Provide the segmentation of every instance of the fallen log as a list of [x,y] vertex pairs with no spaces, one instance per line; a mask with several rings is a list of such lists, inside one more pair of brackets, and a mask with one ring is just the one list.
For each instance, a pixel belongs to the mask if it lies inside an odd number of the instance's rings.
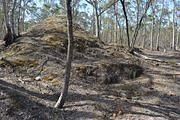
[[[134,50],[133,52],[133,56],[134,55],[137,57],[144,58],[142,59],[148,60],[160,62],[167,63],[172,63],[169,61],[163,60],[159,58],[154,58],[150,56],[145,55],[142,51],[139,50],[137,51]],[[176,65],[180,65],[180,63],[179,62],[175,62]],[[138,51],[139,51],[141,51],[139,53]]]

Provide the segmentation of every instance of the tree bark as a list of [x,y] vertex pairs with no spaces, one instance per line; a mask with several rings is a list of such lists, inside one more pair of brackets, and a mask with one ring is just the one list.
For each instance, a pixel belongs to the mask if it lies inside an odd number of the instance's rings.
[[92,25],[93,27],[92,32],[95,36],[96,32],[95,19],[95,9],[93,7],[93,17]]
[[17,1],[18,0],[14,0],[13,5],[11,16],[11,23],[12,27],[11,25],[12,29],[12,33],[14,37],[16,37],[15,26],[14,20],[15,22],[14,17],[15,9]]
[[57,102],[54,107],[57,108],[57,107],[62,108],[66,100],[68,93],[69,82],[71,69],[71,64],[73,56],[73,43],[72,45],[73,41],[73,26],[72,15],[71,0],[66,0],[66,4],[67,18],[67,24],[68,40],[68,45],[67,60],[65,71],[64,83],[63,86],[61,94]]
[[99,40],[100,36],[100,26],[99,19],[98,8],[98,4],[96,0],[93,2],[95,2],[94,6],[95,4],[94,10],[95,8],[95,20],[96,32],[96,36]]
[[[137,21],[138,19],[137,23],[134,33],[131,46],[132,50],[134,48],[136,40],[138,36],[139,31],[141,27],[141,24],[146,15],[147,12],[150,6],[152,0],[149,0],[146,2],[145,11],[139,20],[139,17],[137,17]],[[139,15],[139,12],[138,13]]]
[[128,44],[128,48],[130,49],[130,42],[129,29],[129,25],[126,11],[125,2],[124,0],[120,0],[122,5],[123,11],[125,17],[126,25],[126,31],[128,42],[127,40]]
[[114,25],[114,43],[117,43],[117,39],[118,35],[117,36],[118,30],[118,24],[117,26],[118,18],[117,16],[118,12],[118,1],[116,4],[116,0],[114,0],[114,14],[115,18]]
[[18,10],[19,8],[18,13],[18,36],[20,36],[20,31],[21,33],[20,28],[20,23],[21,13],[21,9],[22,5],[21,7],[22,0],[20,0],[19,2],[19,6]]
[[179,33],[177,31],[177,35],[176,44],[176,50],[180,49],[179,48]]
[[176,10],[175,12],[176,8],[175,5],[176,7],[176,0],[173,0],[174,5],[173,12],[173,27],[172,25],[173,29],[173,33],[172,44],[172,50],[176,50],[175,39],[176,26],[175,19],[175,14]]
[[6,0],[1,1],[3,2],[3,8],[4,16],[6,27],[6,29],[8,25],[9,27],[9,23],[7,9],[7,5]]
[[146,26],[144,26],[143,34],[143,38],[142,47],[144,50],[145,46],[146,34]]
[[151,38],[150,36],[151,43],[150,46],[152,52],[153,49],[153,42],[154,30],[155,18],[154,19],[155,12],[152,7],[153,13],[152,23],[151,27],[152,25],[151,30]]
[[157,37],[156,46],[156,50],[159,51],[159,39],[161,31],[161,27],[163,15],[164,5],[164,0],[163,1],[163,5],[161,11],[160,20],[159,21],[159,25]]
[[150,48],[152,52],[153,49],[153,42],[154,30],[154,24],[152,23],[151,32],[151,36],[150,37],[151,41]]

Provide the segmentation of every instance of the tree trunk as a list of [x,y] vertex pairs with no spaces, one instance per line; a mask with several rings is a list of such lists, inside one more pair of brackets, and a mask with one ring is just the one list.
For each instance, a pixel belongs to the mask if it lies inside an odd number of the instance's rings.
[[161,27],[163,15],[164,5],[164,0],[161,2],[163,2],[162,9],[161,8],[161,13],[159,22],[159,26],[158,31],[156,45],[156,50],[159,51],[159,39],[161,31]]
[[96,36],[99,40],[100,36],[100,30],[99,17],[97,5],[97,1],[95,1],[95,9],[94,7],[95,11],[95,20],[96,32]]
[[[139,17],[137,17],[138,22],[137,23],[134,33],[132,40],[132,41],[131,44],[132,42],[131,46],[132,50],[134,48],[136,40],[137,40],[138,34],[141,27],[141,24],[146,15],[147,12],[150,6],[151,2],[151,0],[148,0],[145,7],[145,11],[139,20]],[[138,13],[139,15],[139,12]]]
[[119,23],[119,19],[117,19],[117,24],[119,28],[119,43],[122,47],[123,45],[123,26],[122,28],[123,24],[121,27],[120,21]]
[[142,47],[144,50],[145,46],[146,34],[146,26],[144,26],[143,37]]
[[151,39],[150,37],[151,41],[151,42],[150,46],[152,52],[153,49],[153,42],[154,30],[154,25],[152,25],[151,30]]
[[151,52],[153,49],[153,40],[154,32],[155,18],[155,11],[153,7],[153,4],[152,6],[152,18],[153,16],[152,21],[151,34],[150,41],[151,41],[150,46]]
[[11,25],[12,29],[12,33],[14,37],[16,37],[15,26],[14,20],[15,22],[14,17],[15,9],[17,1],[18,0],[14,0],[13,5],[11,16],[11,23],[12,27]]
[[23,10],[21,22],[22,26],[22,30],[25,31],[24,23],[25,17],[25,10]]
[[129,29],[129,25],[126,11],[125,2],[124,0],[120,0],[122,5],[123,11],[125,17],[126,25],[126,30],[127,38],[128,42],[127,40],[128,44],[128,48],[130,49],[130,42]]
[[158,31],[156,44],[156,50],[159,51],[159,40],[160,32],[160,28]]
[[73,43],[72,45],[73,41],[73,28],[72,15],[71,0],[66,0],[66,4],[67,18],[67,24],[68,40],[68,45],[67,60],[65,71],[65,75],[64,82],[61,94],[57,102],[54,107],[57,108],[57,107],[62,108],[66,100],[68,93],[69,82],[71,69],[71,64],[73,56]]
[[8,16],[7,11],[7,5],[6,0],[1,1],[3,2],[3,8],[4,16],[6,27],[6,29],[9,24]]
[[117,26],[118,18],[117,16],[118,12],[118,1],[116,4],[116,0],[114,0],[114,14],[115,18],[114,25],[114,43],[117,43],[117,39],[118,35],[117,37],[118,29],[118,24]]
[[95,36],[96,32],[95,21],[95,9],[93,9],[93,17],[92,25],[93,27],[92,32]]
[[176,0],[173,0],[174,5],[173,12],[173,27],[172,25],[173,29],[173,33],[172,44],[172,50],[176,50],[175,39],[176,26],[175,19],[175,14],[176,6],[175,8],[176,4]]
[[176,50],[180,49],[179,48],[179,35],[177,31],[177,35],[176,44]]
[[18,36],[20,36],[20,31],[21,33],[20,28],[20,23],[21,13],[21,9],[22,5],[21,7],[22,0],[20,0],[19,2],[19,6],[18,10],[19,8],[18,13]]

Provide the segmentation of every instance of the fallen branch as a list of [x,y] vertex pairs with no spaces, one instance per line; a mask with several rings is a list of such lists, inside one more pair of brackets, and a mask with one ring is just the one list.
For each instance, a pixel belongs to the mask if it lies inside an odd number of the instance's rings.
[[[159,62],[170,63],[170,61],[168,61],[156,58],[151,57],[143,54],[143,52],[139,53],[137,51],[133,51],[133,54],[138,57],[142,58],[146,60],[150,60]],[[174,64],[179,65],[180,65],[180,63],[177,62]]]
[[41,69],[37,76],[41,75],[41,74],[44,69],[45,64],[49,61],[49,57],[47,57],[47,59],[40,65]]

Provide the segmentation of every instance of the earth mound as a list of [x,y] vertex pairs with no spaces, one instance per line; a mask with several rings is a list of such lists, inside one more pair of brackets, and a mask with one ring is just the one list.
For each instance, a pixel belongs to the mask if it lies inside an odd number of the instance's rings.
[[[0,88],[3,92],[2,93],[4,101],[0,102],[0,106],[3,105],[0,110],[4,118],[10,116],[12,116],[16,119],[19,115],[25,118],[37,118],[46,116],[50,118],[41,118],[44,119],[55,119],[55,117],[60,118],[62,111],[52,109],[53,106],[58,98],[61,87],[63,83],[65,65],[66,61],[67,41],[66,18],[62,16],[53,16],[32,26],[28,31],[22,34],[22,37],[18,38],[16,42],[1,51],[0,68],[0,76],[4,76],[0,82]],[[118,96],[131,98],[134,97],[143,95],[141,87],[146,87],[146,83],[139,84],[136,78],[141,76],[143,69],[140,61],[121,46],[109,45],[100,44],[97,39],[81,28],[78,24],[74,24],[74,57],[73,59],[68,102],[65,104],[73,107],[67,107],[64,116],[71,116],[69,117],[80,119],[81,116],[84,116],[85,112],[92,112],[93,114],[86,115],[104,119],[107,112],[110,117],[115,110],[117,101],[115,100]],[[76,104],[81,101],[86,104],[86,103],[91,104],[79,107]],[[83,115],[81,112],[77,113],[76,111],[84,111]],[[98,114],[97,116],[93,116],[94,112]],[[115,96],[111,101],[110,96]],[[104,99],[104,95],[109,97]],[[7,108],[7,112],[3,110]],[[30,112],[31,114],[27,116]]]
[[[13,70],[17,70],[25,72],[24,74],[29,75],[33,78],[39,76],[43,79],[48,80],[52,80],[58,77],[63,77],[64,68],[66,59],[67,45],[68,44],[67,39],[67,30],[66,17],[62,16],[54,16],[46,19],[34,25],[26,32],[22,34],[22,37],[18,38],[17,41],[3,51],[2,52],[2,58],[0,62],[0,66],[4,67],[9,66],[13,68]],[[99,62],[101,65],[101,59],[105,59],[106,63],[102,63],[108,66],[110,59],[118,57],[124,58],[128,56],[127,53],[121,54],[119,49],[114,50],[113,46],[105,46],[99,43],[97,39],[80,27],[78,24],[74,23],[73,25],[74,35],[74,43],[73,41],[74,49],[74,60],[73,65],[75,70],[80,62],[83,66],[87,66],[87,63],[99,67]],[[133,75],[136,67],[129,67],[129,65],[121,64],[115,60],[116,61],[113,66],[122,66],[122,70],[113,70],[114,72],[119,71],[117,75],[123,74],[126,79],[135,78],[140,75]],[[105,72],[105,68],[96,70],[95,72],[101,73]],[[112,73],[106,72],[107,77]],[[113,67],[113,69],[119,69],[119,67]],[[132,62],[131,59],[128,60]],[[76,72],[78,71],[73,70]],[[128,61],[123,61],[126,62]],[[115,80],[110,80],[113,81]],[[107,82],[110,83],[112,82]]]

